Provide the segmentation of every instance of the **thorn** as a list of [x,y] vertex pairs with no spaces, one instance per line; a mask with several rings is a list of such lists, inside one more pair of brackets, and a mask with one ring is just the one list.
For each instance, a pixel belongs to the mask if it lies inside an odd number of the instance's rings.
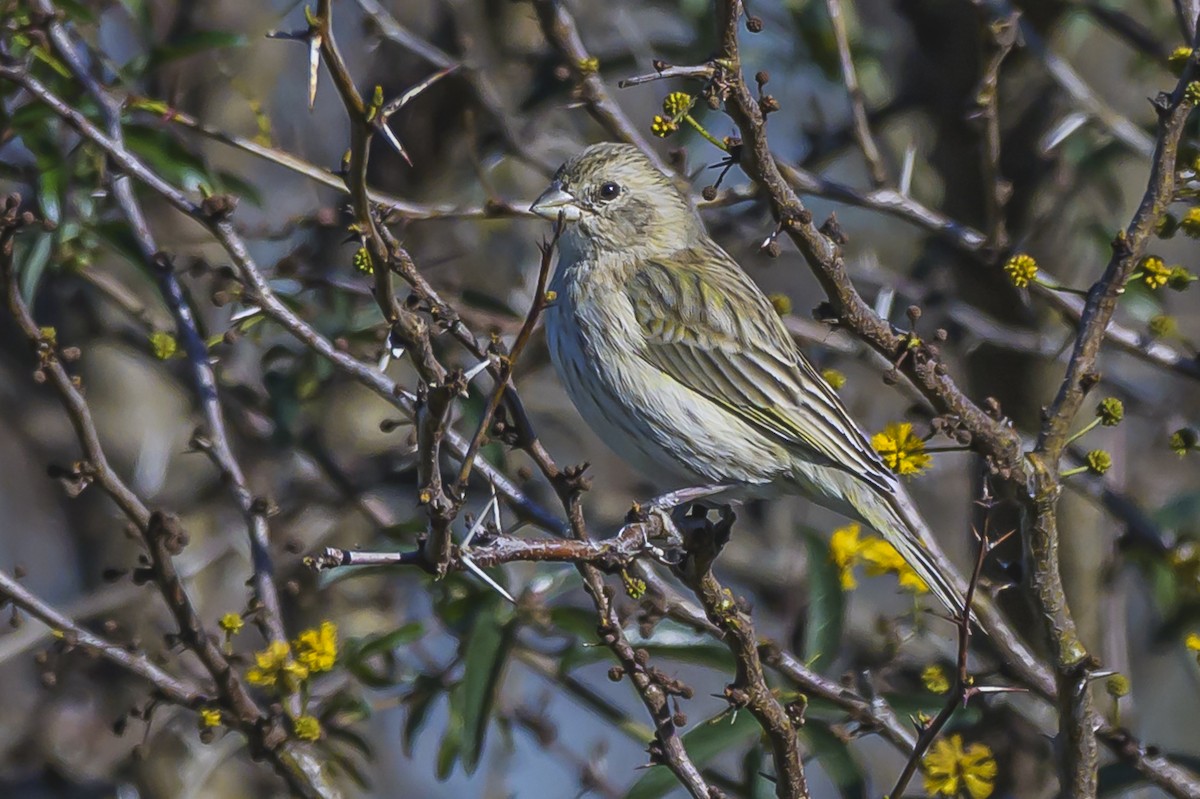
[[411,168],[412,164],[411,159],[395,134],[388,125],[385,119],[380,116],[378,127],[386,139]]
[[245,308],[236,312],[231,316],[230,321],[231,325],[235,325],[245,320],[258,315],[262,313],[262,309],[254,306],[248,306]]
[[399,111],[409,102],[439,80],[457,70],[462,65],[454,64],[431,75],[419,83],[405,91],[402,95],[383,106],[379,115],[385,120],[393,114]]
[[483,527],[486,523],[486,517],[494,506],[495,512],[498,516],[498,500],[494,492],[492,497],[479,516],[469,530],[460,547],[464,549],[468,547],[475,536]]
[[465,566],[494,590],[514,605],[517,604],[515,599],[507,591],[475,564],[469,556],[465,555],[460,555]]
[[489,367],[493,362],[491,358],[486,358],[463,373],[464,380],[468,382]]
[[309,110],[312,111],[315,106],[315,101],[317,90],[320,59],[320,51],[322,43],[322,36],[317,33],[313,33],[309,38]]
[[911,186],[915,165],[916,146],[915,143],[910,143],[905,153],[898,189],[900,194],[906,197],[910,196]]
[[493,522],[496,529],[499,530],[503,529],[501,525],[500,511],[500,507],[497,493],[495,483],[491,481],[490,485],[491,493],[491,502],[493,510]]

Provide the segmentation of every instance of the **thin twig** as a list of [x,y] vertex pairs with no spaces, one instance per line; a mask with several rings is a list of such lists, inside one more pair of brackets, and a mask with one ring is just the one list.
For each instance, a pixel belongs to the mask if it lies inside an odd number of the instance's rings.
[[0,570],[0,597],[10,601],[49,627],[56,638],[94,651],[121,668],[150,682],[164,697],[181,706],[194,708],[204,701],[204,694],[198,686],[191,685],[167,672],[153,662],[145,655],[108,641],[80,626],[32,593],[6,572]]
[[1095,662],[1080,640],[1068,607],[1058,566],[1058,498],[1061,492],[1059,465],[1070,437],[1070,428],[1090,388],[1097,382],[1096,365],[1107,327],[1122,294],[1162,216],[1174,196],[1176,156],[1184,128],[1195,102],[1185,91],[1197,72],[1195,57],[1189,61],[1172,95],[1160,95],[1156,105],[1160,113],[1158,137],[1146,191],[1133,219],[1113,240],[1111,257],[1103,273],[1089,291],[1080,322],[1080,328],[1062,384],[1047,411],[1035,450],[1027,456],[1031,467],[1032,523],[1026,536],[1033,566],[1030,576],[1052,653],[1058,699],[1059,727],[1065,795],[1073,797],[1095,796],[1099,753],[1095,733],[1103,724],[1095,711],[1088,685]]
[[660,171],[671,174],[671,170],[610,95],[596,67],[597,60],[590,55],[584,46],[575,20],[561,0],[534,0],[534,8],[538,15],[544,35],[564,60],[579,86],[583,100],[592,116],[612,134],[622,141],[637,146]]
[[540,245],[541,256],[533,301],[509,354],[501,359],[499,373],[496,384],[463,459],[454,490],[454,496],[462,496],[466,488],[476,456],[512,378],[516,363],[530,339],[540,317],[548,303],[547,289],[555,248],[565,228],[565,221],[560,213],[550,239]]
[[967,587],[963,608],[954,620],[958,632],[956,668],[953,684],[947,701],[935,718],[921,729],[919,737],[900,774],[889,797],[902,797],[911,779],[916,772],[925,754],[958,707],[967,705],[970,699],[980,693],[968,671],[969,642],[971,631],[971,608],[987,554],[1012,534],[1008,533],[993,542],[987,538],[986,533],[976,536],[979,542],[973,571]]
[[1002,63],[1017,42],[1019,14],[1015,12],[1011,15],[988,18],[984,21],[986,50],[989,54],[975,96],[976,107],[974,115],[983,125],[983,145],[981,150],[985,227],[987,234],[985,249],[1000,252],[1007,244],[1007,228],[1005,218],[1005,207],[1011,192],[1011,186],[1000,173],[1001,137],[998,105],[999,95],[999,73]]
[[[843,81],[851,104],[852,126],[854,136],[866,162],[871,182],[878,189],[888,182],[888,175],[883,159],[870,130],[863,93],[857,77],[851,52],[842,0],[825,0],[833,29]],[[844,0],[848,5],[852,0]]]

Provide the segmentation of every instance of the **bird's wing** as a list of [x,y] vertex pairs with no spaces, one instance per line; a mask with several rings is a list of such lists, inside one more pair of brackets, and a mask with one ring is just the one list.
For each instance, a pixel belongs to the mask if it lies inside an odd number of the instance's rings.
[[850,471],[886,494],[894,490],[895,480],[841,402],[796,346],[770,302],[732,259],[713,243],[677,252],[668,258],[640,262],[625,287],[646,342],[641,356],[664,374],[718,404],[745,421],[789,445],[807,452],[812,459]]

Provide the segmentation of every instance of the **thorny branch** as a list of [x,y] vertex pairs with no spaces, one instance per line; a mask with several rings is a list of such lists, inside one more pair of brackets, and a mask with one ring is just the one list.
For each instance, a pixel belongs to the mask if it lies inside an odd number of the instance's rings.
[[799,748],[798,729],[803,723],[805,705],[802,701],[785,705],[777,698],[766,680],[758,640],[751,615],[741,608],[731,592],[721,584],[712,571],[712,565],[721,547],[728,539],[733,520],[731,512],[715,523],[711,523],[703,516],[691,516],[688,520],[697,529],[684,531],[687,559],[681,568],[684,580],[696,594],[710,622],[720,630],[723,640],[735,658],[736,670],[734,681],[725,688],[725,697],[734,711],[744,708],[756,718],[769,742],[774,764],[776,795],[782,799],[806,799],[810,796]]
[[42,332],[20,295],[13,259],[13,245],[16,231],[34,220],[18,215],[19,197],[11,196],[5,201],[4,216],[0,221],[0,275],[7,308],[38,357],[38,367],[55,390],[74,428],[85,458],[75,469],[84,483],[95,483],[110,496],[139,532],[150,559],[152,578],[176,621],[180,641],[196,655],[215,684],[224,705],[255,751],[268,758],[277,772],[297,795],[308,797],[333,797],[338,795],[322,775],[320,764],[288,737],[281,718],[264,713],[249,694],[235,670],[206,632],[203,622],[182,585],[172,560],[187,544],[187,535],[175,518],[158,511],[151,511],[117,474],[106,457],[88,405],[74,379],[67,373],[55,342]]
[[958,635],[957,642],[956,671],[947,701],[934,719],[922,727],[917,741],[889,796],[902,797],[910,781],[915,774],[924,755],[959,706],[966,706],[970,699],[988,690],[975,685],[968,669],[969,643],[971,632],[971,609],[986,557],[992,550],[1012,534],[1008,533],[993,541],[988,539],[986,533],[977,536],[979,543],[974,567],[964,597],[963,607],[954,620]]

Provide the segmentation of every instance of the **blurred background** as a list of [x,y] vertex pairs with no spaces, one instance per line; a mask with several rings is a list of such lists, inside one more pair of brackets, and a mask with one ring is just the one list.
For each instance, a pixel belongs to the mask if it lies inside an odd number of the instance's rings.
[[[338,373],[272,322],[245,324],[223,268],[228,257],[205,231],[139,188],[161,246],[171,253],[212,349],[235,449],[254,490],[279,506],[270,523],[290,631],[335,620],[343,645],[374,643],[373,657],[347,662],[317,687],[327,718],[325,745],[351,795],[513,797],[684,795],[646,762],[647,716],[628,682],[610,683],[608,651],[595,648],[592,608],[570,567],[514,565],[494,575],[523,600],[515,612],[480,581],[459,575],[437,582],[415,569],[309,573],[301,558],[323,547],[411,548],[426,518],[417,504],[413,439],[390,405]],[[836,212],[859,291],[905,330],[907,306],[920,305],[919,336],[946,329],[942,350],[958,383],[977,401],[993,396],[1019,429],[1033,430],[1061,380],[1073,325],[1053,297],[1012,288],[1000,266],[1013,250],[1033,254],[1049,279],[1086,289],[1106,264],[1113,232],[1127,223],[1145,189],[1156,116],[1147,98],[1175,86],[1167,58],[1181,42],[1173,5],[1159,0],[1019,3],[1021,40],[999,71],[1000,173],[1011,185],[1004,245],[990,252],[967,234],[989,228],[977,103],[991,15],[1007,11],[961,0],[842,0],[852,54],[889,183],[957,224],[944,234],[864,202],[872,182],[856,143],[826,2],[752,3],[763,31],[742,36],[744,70],[769,70],[770,141],[777,156],[827,181],[807,202],[818,220]],[[392,121],[413,165],[376,139],[370,183],[421,210],[391,224],[425,276],[480,334],[514,338],[531,300],[545,224],[523,213],[558,164],[588,143],[612,137],[583,108],[564,58],[548,43],[532,4],[502,0],[345,0],[334,4],[338,41],[359,87],[394,97],[448,63],[466,64],[415,98]],[[173,120],[144,97],[188,114],[206,126],[336,170],[349,143],[347,118],[324,69],[309,111],[306,46],[264,35],[306,28],[301,3],[123,1],[57,3],[88,43],[98,72],[129,96],[124,124],[130,146],[163,177],[198,197],[202,188],[240,197],[234,220],[278,292],[322,333],[367,363],[379,361],[385,327],[354,258],[344,193]],[[206,620],[246,608],[250,567],[242,516],[210,460],[188,447],[201,418],[183,358],[169,352],[173,323],[105,191],[106,160],[9,84],[0,84],[0,189],[19,192],[57,228],[20,238],[16,260],[37,321],[83,354],[75,365],[113,466],[151,506],[179,513],[191,537],[177,564]],[[1200,453],[1174,454],[1171,433],[1200,421],[1197,294],[1138,286],[1130,287],[1115,318],[1129,344],[1106,347],[1097,397],[1120,397],[1127,418],[1076,443],[1112,453],[1108,474],[1075,476],[1063,498],[1061,568],[1088,649],[1132,681],[1119,717],[1142,741],[1199,764],[1200,670],[1182,640],[1200,624]],[[193,715],[163,704],[147,722],[127,715],[148,698],[146,686],[103,662],[57,648],[43,625],[17,619],[0,639],[0,795],[15,797],[230,797],[278,795],[283,789],[267,768],[250,762],[236,733],[201,743]],[[0,566],[67,614],[191,673],[198,667],[163,642],[171,621],[153,589],[108,572],[130,569],[139,553],[115,507],[94,487],[78,493],[53,471],[80,458],[73,431],[54,394],[31,379],[35,363],[11,316],[0,314]],[[813,658],[813,669],[889,698],[904,712],[935,712],[943,701],[921,683],[923,669],[953,659],[952,629],[918,613],[892,577],[862,577],[854,590],[831,599],[827,536],[845,521],[795,499],[744,507],[717,572],[752,604],[759,632]],[[774,259],[759,247],[775,227],[763,204],[750,196],[704,209],[711,232],[764,289],[788,299],[790,324],[817,365],[846,375],[840,394],[869,433],[901,420],[928,435],[931,413],[909,387],[884,385],[885,364],[813,314],[824,297],[800,256],[788,246]],[[567,3],[608,90],[645,137],[666,93],[699,88],[681,80],[617,89],[617,80],[654,71],[653,60],[699,65],[714,52],[709,3]],[[647,640],[656,665],[695,688],[683,709],[706,767],[727,779],[730,795],[768,795],[756,725],[747,713],[705,725],[724,711],[730,659],[720,644],[664,621]],[[556,382],[539,333],[520,363],[516,381],[542,440],[560,464],[592,463],[585,511],[597,534],[615,532],[631,503],[663,488],[629,470],[586,428]],[[1015,693],[981,702],[956,716],[951,729],[992,748],[999,767],[994,796],[1055,797],[1051,710]],[[813,797],[877,797],[889,789],[904,759],[876,736],[857,737],[832,708],[814,708],[806,734]],[[910,487],[933,528],[964,570],[971,559],[982,463],[970,452],[940,452]],[[723,154],[687,128],[653,145],[689,178],[698,197]],[[464,710],[471,645],[496,652],[483,722]],[[548,508],[555,497],[523,457],[491,444],[482,453]],[[1196,241],[1180,233],[1153,243],[1166,264],[1198,268]],[[1160,796],[1110,765],[1105,796]],[[1010,546],[988,568],[991,585],[1020,577],[1020,549]],[[460,433],[471,434],[489,389],[485,380],[461,406]],[[700,103],[694,115],[717,138],[735,133],[731,121]],[[443,364],[472,366],[471,357],[444,335],[436,341]],[[88,106],[77,87],[40,65],[69,100]],[[402,358],[387,371],[410,389],[417,381]],[[1172,369],[1146,356],[1150,343],[1180,358]],[[489,496],[481,483],[466,504],[478,513]],[[637,640],[636,602],[620,597]],[[1197,156],[1194,118],[1182,161]],[[248,654],[262,645],[250,631],[237,647]],[[22,3],[4,0],[4,17],[17,21]],[[977,666],[984,678],[1000,669],[983,654]],[[747,188],[736,167],[721,188]]]

